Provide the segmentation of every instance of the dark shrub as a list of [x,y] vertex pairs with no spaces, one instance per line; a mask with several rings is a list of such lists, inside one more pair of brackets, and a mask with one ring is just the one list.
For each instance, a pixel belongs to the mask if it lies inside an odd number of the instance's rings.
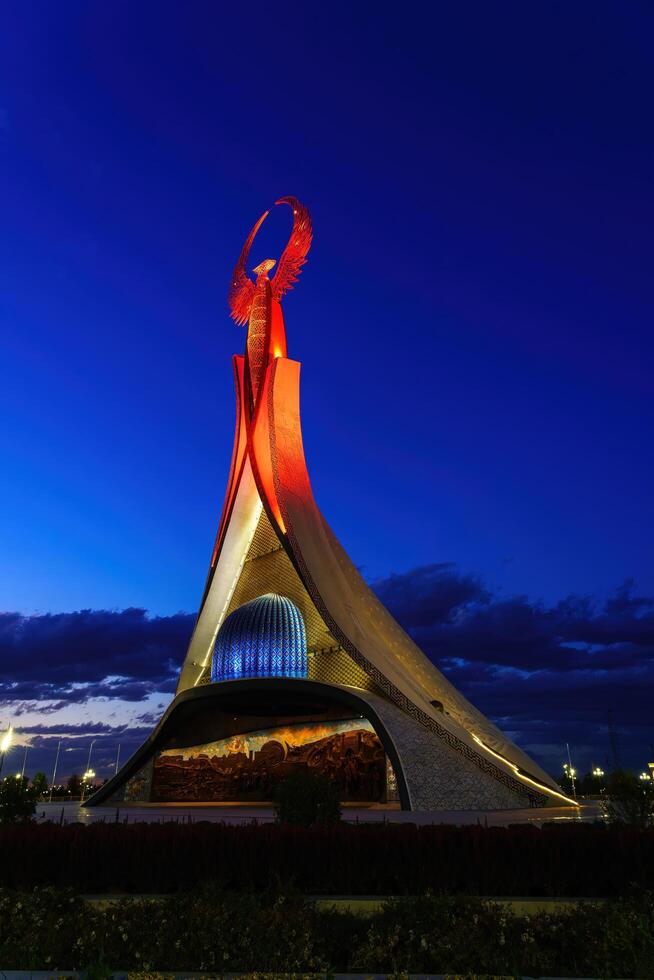
[[311,895],[418,895],[429,891],[452,895],[605,897],[625,895],[633,885],[649,888],[654,880],[654,828],[577,824],[557,825],[540,830],[530,826],[506,828],[338,823],[330,827],[319,824],[308,827],[273,824],[231,825],[169,822],[162,824],[95,823],[89,826],[29,823],[0,826],[0,886],[26,890],[51,884],[90,893],[121,893],[160,894],[192,890],[206,882],[219,882],[225,890],[262,892],[276,882],[292,882],[298,890]]
[[325,777],[306,770],[301,770],[290,775],[277,786],[274,795],[274,804],[277,823],[308,827],[318,823],[327,826],[340,822],[341,811],[338,785]]
[[28,785],[28,781],[21,777],[7,777],[0,782],[0,824],[18,823],[30,821],[35,813],[37,794],[35,790]]
[[616,771],[610,774],[603,802],[603,808],[608,820],[612,823],[623,824],[634,827],[644,827],[651,826],[654,822],[654,783],[650,780],[641,780],[630,772]]

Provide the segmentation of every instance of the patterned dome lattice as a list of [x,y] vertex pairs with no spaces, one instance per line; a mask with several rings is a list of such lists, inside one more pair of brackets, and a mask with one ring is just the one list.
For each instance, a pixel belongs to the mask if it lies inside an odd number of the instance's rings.
[[303,677],[308,676],[306,634],[304,620],[297,606],[286,597],[270,593],[259,597],[240,606],[227,617],[218,632],[213,653],[211,676],[212,682],[268,676]]

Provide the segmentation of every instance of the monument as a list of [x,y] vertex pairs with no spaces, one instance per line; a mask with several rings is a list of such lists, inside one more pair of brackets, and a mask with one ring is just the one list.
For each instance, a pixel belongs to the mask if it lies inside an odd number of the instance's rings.
[[294,197],[275,202],[292,209],[292,234],[278,262],[266,258],[248,275],[248,258],[254,240],[269,211],[260,216],[246,240],[231,279],[228,300],[235,323],[247,326],[245,353],[232,358],[237,405],[234,444],[224,503],[199,611],[173,701],[148,739],[119,772],[91,797],[87,804],[142,802],[266,802],[281,779],[299,768],[309,768],[337,781],[343,802],[395,805],[410,810],[502,809],[575,802],[564,796],[554,780],[459,693],[400,627],[363,580],[322,515],[313,496],[303,450],[299,396],[300,364],[288,356],[282,298],[297,280],[313,239],[309,211]]

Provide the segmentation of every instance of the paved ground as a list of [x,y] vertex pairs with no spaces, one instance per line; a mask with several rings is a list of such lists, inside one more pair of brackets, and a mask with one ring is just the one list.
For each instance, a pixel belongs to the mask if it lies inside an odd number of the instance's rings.
[[[206,821],[228,823],[271,822],[274,818],[272,809],[266,806],[201,804],[187,805],[134,804],[109,807],[82,808],[79,803],[54,803],[38,805],[36,814],[38,819],[69,823],[79,822],[85,824],[101,821],[108,822],[129,822]],[[379,822],[462,825],[479,823],[490,826],[502,826],[519,823],[540,825],[544,822],[565,822],[574,820],[591,821],[601,818],[597,803],[590,803],[578,809],[573,807],[558,807],[493,811],[415,811],[411,812],[379,807],[344,807],[343,816],[347,822]]]

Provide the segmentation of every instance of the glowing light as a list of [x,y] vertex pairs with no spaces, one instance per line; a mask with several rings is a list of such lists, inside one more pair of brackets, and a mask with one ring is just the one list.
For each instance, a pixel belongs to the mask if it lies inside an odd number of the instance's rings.
[[650,781],[651,777],[650,776],[647,772],[641,772],[640,777],[641,780],[646,781]]
[[13,741],[13,728],[10,724],[5,733],[0,741],[0,753],[6,753],[10,747]]
[[592,771],[592,775],[598,778],[600,778],[604,776],[605,775],[604,771],[600,768],[599,767],[595,767]]
[[554,790],[548,786],[535,780],[521,772],[515,764],[506,759],[487,745],[475,734],[471,732],[472,737],[484,750],[510,767],[519,779],[536,787],[549,795],[557,797],[574,806],[579,806],[576,800],[569,798],[563,794]]

